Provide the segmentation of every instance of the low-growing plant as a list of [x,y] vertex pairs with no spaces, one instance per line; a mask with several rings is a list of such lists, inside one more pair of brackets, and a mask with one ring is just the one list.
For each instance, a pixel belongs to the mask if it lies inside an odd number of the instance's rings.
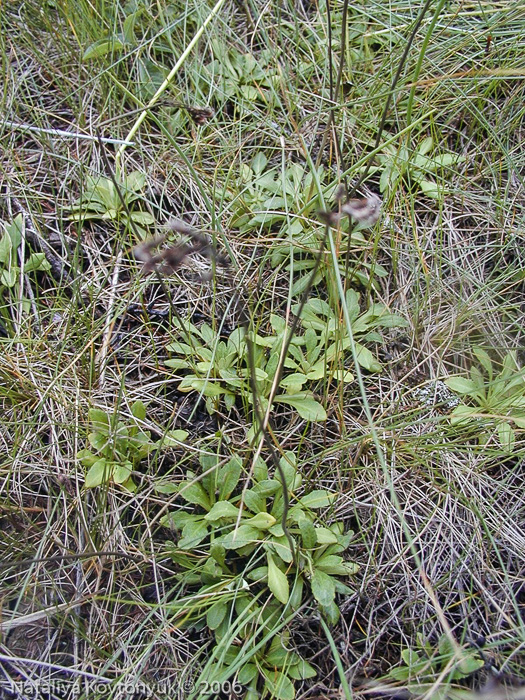
[[[238,185],[240,192],[233,203],[234,213],[231,224],[245,233],[255,229],[277,230],[280,239],[271,247],[270,262],[274,268],[284,263],[287,271],[293,271],[295,278],[291,290],[291,296],[298,296],[309,286],[316,287],[324,280],[332,265],[331,256],[326,251],[318,266],[316,262],[324,235],[324,227],[310,217],[318,207],[314,186],[315,182],[323,183],[326,171],[321,165],[314,175],[306,166],[299,163],[289,163],[284,170],[280,167],[268,167],[268,158],[260,151],[252,159],[249,165],[243,164]],[[346,256],[370,246],[360,230],[348,231],[348,221],[345,217],[340,226],[343,238],[340,245],[340,271],[343,277],[346,273]],[[353,255],[352,276],[362,285],[374,284],[376,279],[387,276],[387,270],[377,262],[372,265]],[[332,198],[336,189],[336,184],[324,188],[324,196],[328,201]],[[315,266],[318,270],[313,278],[311,273]]]
[[370,173],[376,171],[381,172],[380,181],[380,189],[382,193],[391,194],[403,180],[408,185],[417,184],[421,191],[428,196],[436,199],[443,198],[443,188],[436,180],[436,175],[445,171],[465,159],[462,155],[450,153],[445,153],[429,156],[434,147],[433,137],[424,138],[413,153],[405,143],[400,146],[390,145],[385,146],[383,151],[375,156],[380,164],[370,169]]
[[[459,650],[452,643],[447,635],[442,634],[436,648],[427,640],[423,640],[419,635],[420,649],[418,650],[407,648],[400,653],[404,665],[391,669],[388,674],[389,678],[406,683],[408,690],[419,695],[424,693],[434,686],[436,678],[446,669],[446,679],[450,682],[459,680],[467,677],[484,666],[484,662],[477,650],[473,648],[463,647]],[[441,699],[449,698],[452,700],[457,697],[452,689],[433,689],[432,698]]]
[[153,450],[182,442],[187,436],[187,432],[182,430],[168,431],[161,440],[152,441],[151,432],[142,430],[139,424],[146,419],[146,408],[142,401],[137,401],[130,407],[133,418],[128,424],[120,420],[118,412],[107,412],[100,409],[89,409],[89,416],[91,431],[88,435],[88,441],[94,451],[86,448],[77,452],[77,459],[88,469],[85,479],[85,488],[91,488],[106,484],[113,483],[133,492],[137,489],[132,475],[139,465]]
[[257,58],[251,53],[242,53],[236,49],[216,40],[212,40],[212,46],[214,58],[206,68],[209,79],[219,87],[215,92],[216,98],[222,101],[234,100],[236,104],[249,106],[254,103],[261,102],[267,105],[272,104],[274,99],[273,87],[278,84],[279,78],[278,74],[269,67],[270,60],[275,60],[275,52],[270,49],[257,52]]
[[[188,322],[176,323],[184,340],[172,342],[166,348],[179,356],[166,361],[167,366],[185,373],[178,387],[180,391],[199,391],[206,399],[206,404],[209,412],[218,411],[221,399],[227,411],[233,408],[237,395],[250,404],[253,400],[252,388],[249,376],[248,352],[244,328],[238,326],[225,341],[221,339],[219,333],[206,324],[197,327]],[[260,408],[266,411],[275,374],[280,360],[281,350],[287,331],[284,320],[276,315],[271,315],[271,325],[276,334],[265,336],[255,334],[252,340],[254,366],[254,381]],[[296,409],[301,417],[313,421],[326,420],[326,412],[311,392],[302,390],[303,384],[313,380],[303,372],[284,374],[273,402],[289,405]],[[305,341],[294,337],[292,344]]]
[[[232,224],[243,232],[248,232],[254,229],[268,229],[287,222],[289,212],[301,211],[301,217],[295,218],[287,235],[302,240],[308,233],[311,226],[306,217],[316,206],[316,201],[313,197],[314,176],[304,165],[297,163],[288,163],[284,169],[277,167],[268,168],[268,157],[262,152],[258,152],[251,160],[249,164],[242,164],[237,188],[240,193],[235,200]],[[316,174],[318,180],[323,182],[325,171],[321,166]]]
[[518,364],[515,350],[508,353],[503,360],[501,372],[496,373],[491,359],[487,352],[479,347],[474,347],[473,352],[482,369],[475,365],[470,368],[469,377],[450,377],[444,381],[447,386],[469,401],[471,405],[463,402],[455,407],[450,414],[451,425],[460,426],[475,426],[480,444],[485,444],[491,437],[495,428],[500,445],[509,452],[513,449],[515,442],[515,427],[525,430],[525,372]]
[[122,177],[119,186],[120,193],[126,205],[125,207],[113,179],[100,176],[86,176],[85,188],[81,196],[70,209],[69,218],[75,221],[97,220],[112,221],[123,226],[127,231],[138,232],[142,239],[147,237],[147,228],[154,224],[154,218],[150,212],[140,210],[137,205],[142,198],[146,182],[146,174],[136,171]]
[[[177,484],[162,481],[156,488],[163,493],[177,493],[180,498],[179,507],[163,517],[162,524],[178,533],[178,540],[169,547],[170,554],[179,568],[178,578],[194,605],[180,604],[188,624],[212,629],[217,647],[212,654],[218,659],[208,673],[209,678],[221,676],[230,667],[240,683],[248,688],[248,698],[262,697],[293,698],[293,680],[314,676],[315,670],[295,652],[291,652],[283,642],[287,635],[269,636],[268,643],[256,648],[261,639],[275,628],[285,615],[297,610],[312,594],[319,610],[329,623],[334,623],[340,618],[335,594],[349,594],[352,590],[339,578],[354,575],[359,566],[346,560],[340,555],[349,547],[353,532],[344,533],[342,523],[326,524],[317,513],[333,504],[336,494],[323,490],[316,490],[298,495],[302,482],[294,454],[287,451],[280,460],[280,470],[272,475],[263,459],[259,458],[253,467],[253,486],[242,489],[243,462],[236,454],[223,464],[216,455],[202,454],[200,458],[201,473],[187,472],[185,480]],[[289,499],[284,499],[284,487]]]
[[[19,213],[11,223],[0,222],[3,231],[0,236],[0,295],[4,302],[0,307],[0,314],[9,325],[11,318],[10,308],[14,300],[22,305],[22,311],[27,312],[30,308],[30,298],[18,294],[21,276],[31,272],[50,270],[50,265],[43,252],[35,252],[27,254],[27,248],[25,252],[27,256],[20,264],[18,257],[18,252],[22,243],[23,217]],[[13,291],[17,292],[16,297],[10,296]]]
[[[293,347],[289,350],[295,362],[288,360],[288,366],[309,368],[310,375],[313,379],[312,371],[319,375],[323,364],[348,354],[351,342],[341,315],[337,314],[327,302],[318,298],[311,298],[305,304],[301,314],[301,324],[307,330],[304,337],[307,351],[305,355],[300,348]],[[360,366],[372,372],[380,371],[382,366],[363,342],[382,343],[382,336],[375,330],[379,328],[407,327],[407,321],[399,315],[390,313],[385,305],[372,302],[367,310],[361,314],[359,300],[360,294],[353,290],[347,290],[345,297],[345,302],[347,307],[356,349],[357,360]],[[346,381],[348,376],[345,370],[339,368],[335,376]],[[317,359],[318,347],[329,346],[323,357]],[[295,305],[292,310],[298,314],[299,305]],[[318,339],[314,342],[312,330]],[[308,351],[308,345],[313,349]]]

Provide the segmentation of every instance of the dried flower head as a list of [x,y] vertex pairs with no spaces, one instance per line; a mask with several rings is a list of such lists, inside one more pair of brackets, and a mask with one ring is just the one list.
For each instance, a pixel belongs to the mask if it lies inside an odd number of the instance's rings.
[[[339,211],[323,211],[319,212],[319,217],[326,223],[331,226],[336,226],[343,216],[348,215],[357,222],[362,224],[367,227],[371,227],[378,221],[381,211],[381,201],[377,195],[372,194],[364,198],[351,199],[341,205]],[[337,193],[336,198],[340,201],[340,188]]]

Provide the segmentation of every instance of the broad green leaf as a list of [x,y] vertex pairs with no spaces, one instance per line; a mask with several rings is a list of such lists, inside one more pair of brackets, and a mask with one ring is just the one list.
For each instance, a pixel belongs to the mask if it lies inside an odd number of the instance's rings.
[[116,464],[113,469],[112,478],[115,483],[119,484],[123,484],[130,478],[133,466],[131,462],[127,461],[127,462]]
[[417,153],[422,155],[426,155],[427,154],[432,150],[433,144],[433,138],[431,136],[425,137],[422,142],[421,142],[417,149]]
[[[245,663],[240,669],[238,675],[238,683],[243,686],[249,685],[252,680],[258,675],[258,669],[256,663]],[[259,694],[256,695],[259,697]]]
[[10,237],[8,233],[4,232],[0,239],[0,263],[5,264],[9,263],[11,259],[13,249]]
[[176,430],[168,430],[164,435],[161,441],[163,447],[175,447],[180,445],[180,443],[185,441],[188,436],[188,431],[178,429]]
[[28,273],[30,272],[39,270],[46,271],[50,270],[51,266],[47,260],[44,253],[32,253],[28,259],[24,264],[24,273]]
[[338,537],[333,531],[328,528],[322,527],[316,527],[316,535],[318,544],[326,545],[335,544],[338,542]]
[[202,520],[202,516],[195,515],[186,511],[174,511],[176,512],[171,512],[163,516],[160,521],[162,526],[172,529],[182,530],[187,523],[194,520]]
[[255,582],[263,581],[267,580],[268,572],[268,566],[262,566],[251,570],[246,573],[246,578],[252,581],[257,581]]
[[497,430],[499,441],[502,446],[506,451],[511,452],[514,446],[515,440],[515,434],[512,428],[508,422],[502,422],[497,425]]
[[262,668],[261,671],[265,678],[265,689],[269,692],[271,697],[277,700],[294,700],[295,696],[295,690],[293,685],[288,676],[281,672]]
[[456,425],[460,423],[466,423],[480,417],[480,412],[478,408],[474,407],[470,407],[463,405],[458,405],[452,412],[449,417],[451,425]]
[[155,222],[153,215],[148,212],[140,211],[134,211],[130,213],[130,218],[136,223],[142,226],[152,226]]
[[234,456],[219,470],[219,499],[228,499],[232,492],[233,492],[239,481],[242,467],[242,461],[238,456]]
[[328,575],[324,572],[316,568],[311,580],[311,587],[313,595],[320,605],[327,606],[334,602],[335,594],[335,583],[332,577]]
[[450,377],[444,381],[447,387],[456,392],[463,395],[476,395],[478,388],[475,382],[465,377],[458,376],[456,377]]
[[178,543],[178,548],[185,550],[191,550],[206,538],[208,533],[208,524],[202,520],[193,520],[187,522],[182,531],[182,536]]
[[277,567],[270,552],[267,552],[268,572],[268,587],[273,594],[281,603],[286,604],[289,599],[289,583],[286,574]]
[[102,39],[96,41],[86,48],[82,57],[83,62],[104,56],[110,53],[122,50],[124,47],[123,43],[118,39],[114,38],[110,40]]
[[81,462],[83,466],[87,467],[91,467],[96,462],[100,459],[100,456],[96,455],[86,448],[81,450],[76,453],[76,458]]
[[216,521],[222,518],[237,518],[240,510],[228,501],[222,500],[215,503],[209,512],[205,515],[205,519],[212,522]]
[[199,505],[206,510],[209,511],[211,507],[209,496],[199,482],[184,481],[180,484],[179,493],[182,498],[187,502],[192,504]]
[[142,401],[138,400],[133,403],[131,407],[131,412],[133,416],[139,420],[144,421],[146,417],[146,406]]
[[320,610],[323,616],[330,625],[335,625],[339,620],[340,616],[340,612],[337,606],[333,600],[330,604],[326,605],[319,604]]
[[5,269],[1,271],[0,276],[0,285],[2,285],[11,288],[15,285],[20,271],[18,267],[13,266],[9,269]]
[[104,427],[109,427],[111,422],[110,416],[105,412],[99,409],[90,409],[88,412],[89,420],[93,423],[93,427],[98,430]]
[[287,537],[284,534],[280,536],[273,536],[268,542],[268,546],[281,558],[284,563],[290,563],[293,561],[293,557],[292,553],[290,549],[290,544]]
[[461,672],[461,677],[465,677],[469,675],[482,668],[485,664],[483,659],[472,656],[467,656],[458,663],[457,669]]
[[251,544],[260,540],[260,534],[258,530],[248,525],[243,524],[226,535],[221,541],[221,543],[225,549],[239,549],[249,544]]
[[100,452],[108,446],[108,440],[109,440],[108,436],[99,432],[93,432],[88,435],[88,440],[91,445],[96,451]]
[[317,542],[316,530],[312,522],[306,518],[302,517],[298,522],[304,549],[313,549]]
[[331,493],[325,490],[315,490],[299,498],[299,503],[307,508],[312,509],[323,508],[331,505],[332,501],[337,497],[337,493]]
[[292,394],[296,394],[301,391],[303,385],[307,380],[306,374],[298,373],[293,373],[286,376],[281,380],[280,385],[287,393]]
[[224,619],[227,613],[228,609],[227,603],[223,600],[219,600],[210,607],[207,613],[206,618],[207,625],[209,629],[213,630],[217,629]]
[[306,420],[314,422],[319,421],[324,421],[328,418],[326,412],[322,405],[309,395],[305,394],[285,395],[287,394],[275,397],[274,401],[287,404],[295,408],[301,417]]
[[253,487],[252,491],[264,497],[267,497],[273,495],[281,489],[281,482],[276,479],[263,479]]
[[356,358],[359,365],[372,372],[377,372],[381,371],[382,367],[370,350],[361,344],[357,342],[355,343],[356,353]]
[[485,370],[489,378],[492,379],[492,362],[487,352],[479,347],[477,346],[472,349],[474,355]]
[[406,665],[411,667],[420,662],[420,656],[417,651],[408,648],[401,651],[401,657],[403,661]]
[[295,680],[301,680],[315,677],[317,674],[316,670],[305,660],[301,658],[300,661],[293,665],[288,669],[288,673],[289,677]]
[[259,512],[253,517],[245,522],[255,528],[262,530],[270,529],[276,523],[276,519],[270,514],[265,512]]
[[263,511],[265,506],[265,501],[264,497],[260,493],[256,493],[254,489],[248,489],[244,495],[244,502],[246,507],[253,513],[255,513]]
[[99,459],[92,465],[87,474],[85,480],[85,488],[91,488],[99,486],[107,481],[110,475],[110,468],[105,459]]

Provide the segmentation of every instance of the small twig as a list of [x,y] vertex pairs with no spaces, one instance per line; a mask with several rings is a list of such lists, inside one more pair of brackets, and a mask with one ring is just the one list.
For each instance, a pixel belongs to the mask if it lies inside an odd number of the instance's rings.
[[[77,132],[71,132],[64,130],[38,127],[26,124],[22,124],[8,120],[3,120],[2,124],[16,129],[55,136],[80,140],[86,140],[94,142],[99,141],[99,137],[86,134],[82,134]],[[119,139],[100,137],[103,142],[108,144],[123,145],[135,145],[136,142]]]

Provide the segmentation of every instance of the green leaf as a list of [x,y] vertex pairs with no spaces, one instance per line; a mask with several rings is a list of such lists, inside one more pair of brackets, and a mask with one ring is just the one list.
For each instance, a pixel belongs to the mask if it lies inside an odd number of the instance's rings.
[[173,447],[180,446],[180,443],[185,441],[188,436],[188,431],[178,429],[176,430],[167,430],[163,437],[161,441],[163,447]]
[[340,616],[340,612],[337,606],[333,600],[329,605],[319,605],[320,610],[323,616],[330,625],[335,625],[339,620]]
[[331,493],[325,490],[315,490],[298,499],[300,504],[310,509],[314,509],[328,507],[337,496],[337,493]]
[[162,517],[160,521],[162,526],[171,529],[182,530],[187,523],[191,521],[202,520],[202,516],[195,515],[185,511],[177,511],[168,513]]
[[[252,680],[258,676],[258,669],[256,663],[245,663],[240,669],[238,675],[238,683],[243,686],[248,686]],[[256,695],[259,697],[259,694]]]
[[301,658],[299,662],[291,666],[288,670],[288,675],[293,679],[297,680],[301,680],[315,677],[317,674],[316,670],[305,660]]
[[246,521],[246,523],[256,528],[261,530],[265,530],[270,528],[276,523],[276,519],[270,514],[265,512],[259,512],[253,517]]
[[97,455],[96,455],[86,448],[81,450],[76,453],[76,458],[81,462],[84,467],[90,467],[101,458]]
[[276,402],[284,403],[291,406],[296,409],[302,419],[314,422],[319,421],[324,421],[328,418],[326,412],[322,405],[309,395],[305,394],[296,394],[294,395],[279,395],[273,400]]
[[20,271],[18,267],[13,266],[9,269],[5,269],[1,271],[0,276],[0,285],[2,285],[11,288],[15,285]]
[[497,430],[499,441],[502,446],[507,452],[511,452],[514,446],[515,440],[515,435],[514,431],[509,423],[505,422],[502,422],[497,425]]
[[377,372],[381,371],[382,367],[370,350],[361,344],[357,342],[355,343],[356,353],[356,358],[359,365],[371,372]]
[[257,494],[266,497],[273,495],[281,489],[281,483],[276,479],[263,479],[253,487],[252,491]]
[[298,523],[301,534],[302,541],[304,549],[313,549],[317,543],[316,530],[312,522],[306,518],[301,518]]
[[450,421],[451,425],[456,425],[462,423],[466,423],[474,419],[479,418],[480,413],[479,408],[474,407],[470,407],[463,405],[459,405],[454,409],[450,415]]
[[264,510],[265,505],[265,501],[263,496],[257,493],[256,493],[254,489],[248,489],[244,495],[244,502],[246,506],[252,513],[256,513]]
[[4,264],[8,264],[11,259],[13,249],[11,239],[8,233],[5,231],[0,239],[0,263]]
[[287,537],[284,534],[280,536],[273,536],[269,542],[269,546],[274,550],[284,563],[290,563],[293,561],[293,557],[292,553],[290,549],[290,544]]
[[114,38],[110,40],[102,39],[96,41],[86,48],[82,57],[82,61],[86,61],[105,56],[114,51],[119,51],[123,49],[125,45],[118,39]]
[[132,463],[128,461],[118,464],[113,468],[112,478],[115,483],[119,484],[123,484],[130,478],[133,467]]
[[105,412],[99,409],[90,409],[88,412],[89,419],[93,425],[95,429],[100,431],[104,428],[109,428],[111,423],[110,416]]
[[232,492],[233,492],[239,481],[242,467],[242,460],[237,456],[233,456],[220,470],[218,475],[219,487],[219,499],[228,499]]
[[155,222],[153,215],[148,212],[138,211],[134,211],[130,213],[130,218],[136,223],[142,226],[152,226]]
[[432,198],[437,199],[441,196],[441,192],[440,188],[437,183],[433,181],[423,177],[424,178],[418,178],[419,185],[423,193]]
[[93,432],[88,435],[88,440],[91,445],[96,451],[100,452],[104,450],[108,445],[108,441],[109,439],[107,435],[100,432]]
[[203,520],[191,520],[184,525],[181,538],[178,542],[178,548],[185,550],[191,550],[203,541],[208,536],[208,524]]
[[243,524],[226,535],[221,541],[222,544],[225,549],[238,549],[252,543],[260,541],[260,534],[258,530],[248,525]]
[[317,527],[316,532],[317,540],[318,544],[325,545],[336,544],[338,541],[338,537],[333,531],[328,528],[322,527]]
[[461,660],[457,666],[457,670],[459,670],[461,675],[460,677],[465,677],[469,675],[482,668],[485,662],[481,658],[477,658],[473,656],[467,656]]
[[289,584],[288,579],[285,573],[281,571],[275,563],[273,557],[269,551],[267,551],[268,571],[268,586],[273,595],[282,603],[285,604],[289,601]]
[[224,619],[228,610],[228,606],[224,600],[220,600],[211,606],[208,611],[206,617],[207,626],[212,630],[217,629]]
[[472,351],[478,361],[486,371],[490,379],[492,379],[492,362],[487,352],[480,347],[475,346]]
[[138,400],[133,403],[131,407],[131,412],[134,417],[139,420],[144,421],[146,417],[146,406],[142,401]]
[[85,480],[85,488],[93,488],[99,486],[104,483],[107,482],[110,476],[110,468],[105,459],[99,459],[92,465],[87,474]]
[[44,253],[32,253],[28,259],[24,264],[24,273],[28,273],[34,271],[41,270],[46,271],[50,270],[51,266],[47,260]]
[[240,510],[228,501],[222,500],[215,503],[209,512],[205,515],[205,519],[209,521],[214,522],[222,518],[237,519]]
[[444,382],[448,388],[457,393],[464,395],[476,395],[478,388],[475,382],[470,379],[460,376],[455,377],[451,377],[445,380]]
[[199,505],[203,508],[208,511],[211,509],[211,503],[208,495],[202,486],[199,482],[184,481],[180,484],[179,491],[180,496],[187,502]]
[[284,673],[262,668],[261,671],[265,679],[265,689],[270,693],[271,697],[280,700],[294,700],[295,696],[295,690],[293,685],[289,678]]
[[320,605],[325,606],[329,606],[334,601],[335,595],[335,583],[332,577],[328,575],[324,572],[316,568],[311,580],[311,587],[313,595]]

